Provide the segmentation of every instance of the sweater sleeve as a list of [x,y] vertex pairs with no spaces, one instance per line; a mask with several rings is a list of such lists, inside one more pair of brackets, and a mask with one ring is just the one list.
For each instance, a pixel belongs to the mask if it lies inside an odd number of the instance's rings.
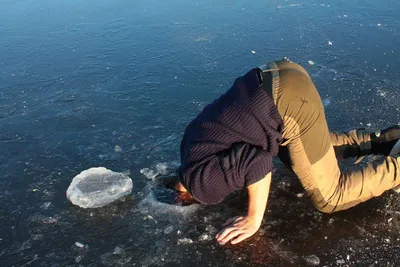
[[272,171],[273,167],[272,158],[271,154],[260,147],[250,145],[246,143],[235,143],[228,149],[220,153],[208,157],[201,161],[181,166],[181,177],[185,186],[195,199],[204,204],[216,204],[220,202],[231,193],[246,186],[246,187],[264,178],[266,174]]

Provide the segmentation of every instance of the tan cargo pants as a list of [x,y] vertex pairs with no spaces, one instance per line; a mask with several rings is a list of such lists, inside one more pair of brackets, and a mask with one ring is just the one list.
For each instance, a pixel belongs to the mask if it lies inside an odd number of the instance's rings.
[[370,153],[371,148],[369,133],[363,130],[353,130],[349,132],[330,132],[327,125],[323,104],[316,88],[306,70],[298,64],[287,61],[278,61],[267,64],[263,69],[264,74],[268,73],[271,78],[266,86],[271,85],[271,92],[273,99],[284,122],[283,139],[279,152],[279,156],[284,163],[295,172],[316,208],[323,212],[333,212],[350,208],[373,197],[379,196],[385,191],[400,184],[400,158],[386,157],[351,172],[341,172],[336,157],[354,157]]

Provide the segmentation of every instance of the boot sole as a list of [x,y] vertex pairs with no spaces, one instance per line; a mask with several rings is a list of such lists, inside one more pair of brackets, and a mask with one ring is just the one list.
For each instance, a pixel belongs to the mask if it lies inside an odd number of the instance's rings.
[[[399,139],[392,149],[389,155],[392,156],[397,155],[395,154],[400,154],[400,141]],[[396,193],[400,193],[400,185],[395,187],[392,190],[396,192]]]

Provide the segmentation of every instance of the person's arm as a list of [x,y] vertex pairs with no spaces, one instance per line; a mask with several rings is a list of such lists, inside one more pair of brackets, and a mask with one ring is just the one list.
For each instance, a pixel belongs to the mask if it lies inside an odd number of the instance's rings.
[[268,173],[264,178],[257,182],[252,184],[247,187],[249,198],[249,204],[248,209],[247,216],[237,216],[230,219],[226,221],[224,225],[224,229],[217,234],[216,237],[219,244],[223,245],[228,242],[231,241],[232,244],[236,244],[251,236],[256,233],[260,226],[263,219],[268,199],[269,192],[270,188],[271,178],[271,173]]

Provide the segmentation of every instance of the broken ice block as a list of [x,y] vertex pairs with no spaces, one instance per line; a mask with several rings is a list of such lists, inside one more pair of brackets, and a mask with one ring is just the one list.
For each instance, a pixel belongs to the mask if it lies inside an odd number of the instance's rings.
[[122,173],[114,172],[103,167],[99,167],[95,168],[91,168],[80,173],[73,179],[66,193],[67,197],[73,204],[83,208],[96,208],[104,206],[122,197],[131,193],[132,187],[132,180],[126,175]]

